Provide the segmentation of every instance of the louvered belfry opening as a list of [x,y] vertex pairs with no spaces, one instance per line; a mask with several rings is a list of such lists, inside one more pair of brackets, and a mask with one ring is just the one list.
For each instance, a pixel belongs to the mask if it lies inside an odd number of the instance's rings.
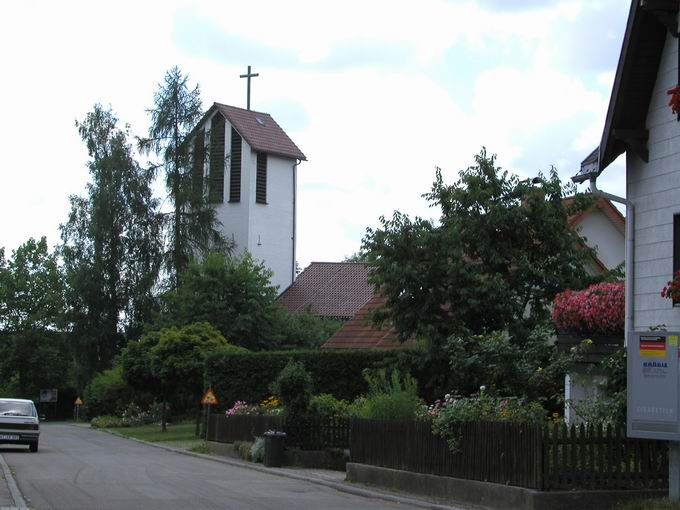
[[239,133],[232,127],[231,132],[230,174],[229,202],[240,202],[241,186],[241,171],[242,139]]
[[201,129],[197,134],[193,142],[191,158],[192,163],[191,172],[191,179],[192,193],[197,197],[202,198],[204,190],[203,188],[205,153],[205,130]]
[[210,143],[210,162],[209,185],[209,201],[212,203],[222,203],[224,200],[224,177],[225,155],[225,120],[223,116],[218,113],[211,120]]
[[261,152],[257,154],[256,183],[256,203],[267,204],[267,154]]

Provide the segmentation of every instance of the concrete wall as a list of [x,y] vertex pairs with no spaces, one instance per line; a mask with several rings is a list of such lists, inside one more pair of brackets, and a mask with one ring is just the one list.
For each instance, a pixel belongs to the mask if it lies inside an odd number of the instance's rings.
[[294,198],[294,160],[268,155],[267,162],[267,204],[255,203],[256,181],[256,168],[257,152],[251,151],[249,168],[251,185],[248,191],[248,200],[250,204],[250,224],[248,248],[255,258],[263,262],[273,271],[272,284],[279,287],[279,293],[286,289],[293,282],[293,236],[294,230],[293,226],[295,209]]
[[672,274],[672,227],[674,214],[680,213],[680,125],[668,106],[667,90],[677,84],[677,40],[668,34],[647,116],[649,162],[645,163],[631,151],[627,151],[627,197],[633,201],[635,208],[635,267],[634,290],[634,331],[645,331],[651,326],[665,324],[669,330],[680,330],[680,310],[674,309],[670,300],[661,297],[660,292]]

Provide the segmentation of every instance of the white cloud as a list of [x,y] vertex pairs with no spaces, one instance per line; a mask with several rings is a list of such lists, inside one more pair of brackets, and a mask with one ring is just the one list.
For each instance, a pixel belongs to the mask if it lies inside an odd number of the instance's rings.
[[[5,98],[4,123],[0,125],[0,141],[11,150],[3,162],[0,211],[4,221],[0,244],[12,249],[29,236],[48,234],[51,243],[57,240],[57,225],[66,218],[68,194],[82,192],[87,177],[86,154],[73,125],[96,102],[110,103],[123,121],[132,122],[134,132],[141,135],[148,124],[144,108],[150,105],[153,91],[167,69],[176,63],[200,83],[206,105],[214,100],[243,106],[245,84],[238,77],[250,63],[260,75],[253,83],[253,107],[285,101],[300,106],[308,120],[296,130],[282,125],[310,159],[299,168],[299,255],[302,266],[313,260],[337,260],[357,250],[365,227],[376,225],[378,216],[397,210],[428,217],[436,214],[421,197],[433,180],[435,166],[441,166],[448,181],[454,179],[457,171],[469,165],[483,144],[498,155],[501,166],[524,173],[536,170],[517,167],[518,161],[534,157],[542,148],[533,140],[562,125],[574,125],[576,140],[563,140],[564,151],[553,158],[566,166],[575,151],[589,151],[597,141],[608,98],[603,88],[611,74],[601,73],[592,83],[563,69],[553,34],[556,27],[574,23],[588,12],[583,1],[553,3],[531,10],[491,11],[468,1],[425,0],[418,2],[388,0],[331,2],[270,0],[253,2],[73,3],[68,7],[54,2],[10,3],[0,6],[0,43],[5,50],[0,94]],[[224,33],[292,53],[300,64],[322,64],[331,53],[348,45],[405,48],[416,56],[415,65],[331,69],[320,66],[264,67],[235,54],[226,63],[205,56],[197,57],[177,46],[175,15],[215,21]],[[470,100],[455,96],[437,77],[440,67],[453,65],[443,57],[453,51],[484,51],[498,56],[496,62],[459,87],[469,90]]]

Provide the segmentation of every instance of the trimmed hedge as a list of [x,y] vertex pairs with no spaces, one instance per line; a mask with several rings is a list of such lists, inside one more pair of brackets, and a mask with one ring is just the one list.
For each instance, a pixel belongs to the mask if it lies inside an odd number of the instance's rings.
[[271,394],[270,385],[290,360],[301,361],[312,377],[314,394],[329,393],[339,399],[351,400],[367,391],[367,384],[362,375],[362,371],[367,368],[379,368],[394,363],[398,351],[360,350],[296,350],[294,351],[266,351],[223,355],[217,354],[208,356],[205,363],[205,371],[206,383],[211,384],[220,402],[222,408],[229,408],[237,399],[251,403],[258,403]]

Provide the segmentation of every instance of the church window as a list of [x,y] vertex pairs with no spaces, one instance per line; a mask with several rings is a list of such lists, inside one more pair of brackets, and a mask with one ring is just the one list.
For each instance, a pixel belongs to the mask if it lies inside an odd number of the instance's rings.
[[267,204],[267,153],[258,153],[257,156],[256,179],[256,203]]
[[191,158],[192,162],[191,175],[192,191],[197,197],[201,197],[203,193],[204,166],[205,158],[205,130],[201,129],[197,134],[193,142]]
[[238,132],[232,127],[231,134],[231,144],[230,167],[230,179],[229,202],[240,202],[241,184],[241,167],[242,139]]
[[211,119],[210,146],[209,201],[212,203],[220,203],[224,201],[224,180],[225,150],[225,121],[223,116],[218,113]]

